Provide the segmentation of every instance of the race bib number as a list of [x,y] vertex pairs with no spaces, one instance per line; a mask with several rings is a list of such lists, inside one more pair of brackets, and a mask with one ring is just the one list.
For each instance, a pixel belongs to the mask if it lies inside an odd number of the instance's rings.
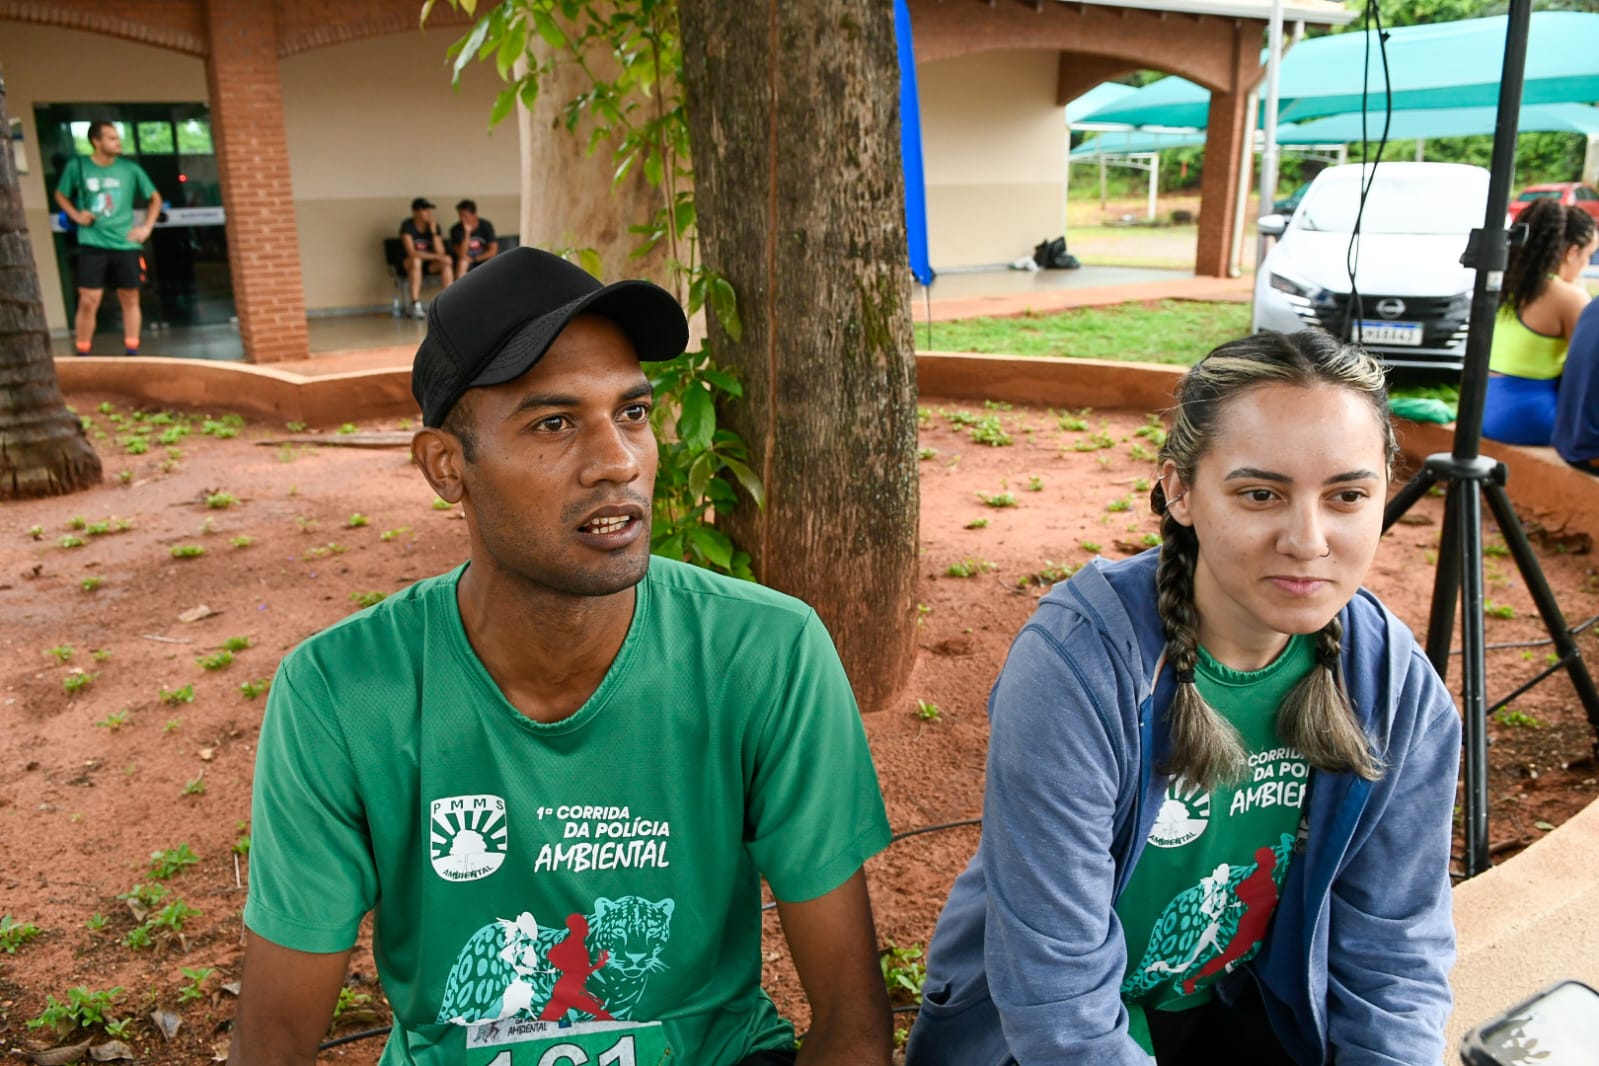
[[505,1020],[469,1025],[466,1036],[466,1066],[664,1066],[672,1058],[660,1022],[583,1022],[568,1024],[522,1019]]

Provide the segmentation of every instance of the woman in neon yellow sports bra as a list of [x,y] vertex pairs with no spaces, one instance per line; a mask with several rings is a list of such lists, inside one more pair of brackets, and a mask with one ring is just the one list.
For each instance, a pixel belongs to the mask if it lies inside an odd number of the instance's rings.
[[1487,438],[1511,444],[1549,445],[1555,420],[1559,384],[1572,331],[1590,296],[1577,279],[1599,245],[1594,220],[1584,212],[1563,206],[1553,200],[1536,200],[1522,214],[1519,220],[1529,228],[1526,243],[1510,250],[1494,331],[1482,431]]

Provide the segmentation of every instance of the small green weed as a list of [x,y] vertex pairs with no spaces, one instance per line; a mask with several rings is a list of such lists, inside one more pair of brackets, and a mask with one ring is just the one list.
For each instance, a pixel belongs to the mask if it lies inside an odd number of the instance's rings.
[[203,546],[191,544],[185,545],[176,545],[171,548],[169,554],[176,559],[189,559],[203,556],[206,550]]
[[384,542],[390,542],[399,538],[412,532],[411,526],[404,526],[383,531],[380,535],[380,540]]
[[1543,724],[1541,720],[1530,714],[1507,707],[1501,708],[1494,713],[1494,719],[1498,724],[1508,727],[1537,729],[1542,728]]
[[70,661],[74,654],[74,648],[69,645],[59,645],[44,650],[43,654],[47,656],[54,657],[59,662],[64,663]]
[[206,787],[203,781],[203,769],[202,772],[186,782],[181,793],[184,796],[199,796],[206,794]]
[[1135,431],[1133,435],[1144,438],[1157,449],[1166,443],[1167,435],[1160,416],[1156,414],[1148,414],[1144,425]]
[[890,999],[913,1004],[921,1002],[926,973],[921,944],[913,944],[903,948],[888,940],[885,948],[880,953],[881,971]]
[[217,971],[213,968],[207,967],[181,967],[181,972],[188,981],[179,991],[178,999],[180,1003],[203,999],[206,994],[202,987],[205,981]]
[[946,576],[961,578],[967,578],[974,577],[982,573],[997,570],[997,565],[987,560],[974,560],[969,559],[953,563],[946,569]]
[[1077,567],[1067,564],[1058,564],[1046,559],[1041,570],[1024,576],[1018,579],[1017,588],[1025,588],[1032,585],[1047,587],[1067,579],[1076,571]]
[[195,661],[201,668],[210,671],[221,670],[231,665],[234,660],[233,652],[223,649],[212,654],[196,657]]
[[106,661],[112,657],[112,652],[108,649],[92,649],[91,654],[92,658],[98,662]]
[[178,731],[181,727],[182,721],[181,717],[174,717],[166,721],[163,725],[162,730],[163,734],[170,734]]
[[250,636],[245,635],[243,636],[234,636],[226,638],[222,644],[222,648],[230,652],[239,652],[251,647],[253,642]]
[[230,493],[220,491],[206,496],[204,503],[208,509],[228,509],[238,502],[237,497]]
[[160,689],[160,701],[170,706],[176,706],[183,703],[192,703],[195,698],[193,684],[170,690],[164,687]]
[[1092,410],[1085,407],[1081,412],[1075,413],[1068,412],[1061,415],[1057,418],[1057,424],[1061,430],[1072,432],[1080,432],[1087,429],[1086,415]]
[[989,525],[989,519],[985,518],[975,519],[965,524],[963,528],[973,530],[985,528]]
[[358,432],[358,427],[353,423],[346,422],[340,425],[336,433],[342,435],[350,435]]
[[334,1008],[332,1017],[335,1023],[342,1015],[366,1007],[370,1002],[372,998],[370,994],[357,992],[347,985],[341,987]]
[[1100,543],[1085,540],[1080,542],[1079,547],[1086,552],[1097,555],[1101,553],[1103,549]]
[[38,936],[41,931],[37,926],[14,919],[8,914],[2,914],[0,918],[0,951],[13,955],[19,947]]
[[1484,542],[1482,549],[1485,556],[1492,557],[1502,557],[1510,555],[1508,545],[1501,540],[1491,540]]
[[45,1030],[58,1039],[63,1039],[79,1029],[91,1029],[114,1021],[110,1012],[123,990],[120,985],[106,990],[93,991],[81,985],[68,990],[66,1000],[60,1002],[52,995],[47,995],[45,1009],[39,1016],[26,1022],[28,1029]]
[[42,540],[45,532],[42,526],[38,525],[30,526],[27,533],[30,538],[36,541]]
[[347,519],[346,528],[360,528],[369,525],[369,521],[368,517],[360,513],[354,513]]
[[119,471],[116,476],[119,483],[126,485],[132,482],[134,475],[132,470],[124,469]]
[[1116,513],[1127,512],[1132,509],[1132,504],[1129,498],[1124,497],[1112,501],[1106,505],[1105,510],[1110,513]]
[[66,550],[83,546],[86,542],[81,538],[74,535],[69,534],[61,537],[58,542],[59,546]]
[[241,535],[231,538],[230,543],[236,549],[242,549],[250,547],[254,542],[253,537],[246,535]]
[[1156,533],[1150,532],[1142,535],[1139,542],[1146,548],[1158,547],[1162,542],[1160,535]]
[[1483,611],[1486,616],[1501,619],[1512,619],[1517,615],[1513,606],[1506,604],[1500,604],[1490,599],[1485,601]]
[[268,691],[271,682],[266,677],[244,682],[239,687],[241,694],[247,699],[254,699]]
[[936,458],[939,453],[936,448],[928,447],[921,447],[918,451],[918,460],[930,460]]
[[373,606],[386,598],[386,593],[374,590],[351,592],[350,598],[358,607],[365,608]]
[[92,576],[84,579],[80,582],[80,589],[85,592],[92,592],[97,590],[104,585],[104,577]]
[[915,713],[918,718],[925,722],[936,722],[941,721],[941,711],[936,703],[918,698]]
[[452,504],[440,497],[435,497],[431,505],[432,509],[442,511],[450,510],[453,506]]
[[1044,482],[1041,476],[1030,476],[1026,487],[1029,492],[1041,492],[1044,488]]
[[991,495],[977,493],[978,498],[987,506],[994,508],[1005,508],[1017,506],[1017,499],[1013,494],[1006,492]]
[[111,732],[119,731],[128,721],[130,709],[126,707],[109,713],[104,718],[93,723],[96,727],[103,728]]
[[97,675],[76,668],[64,678],[62,683],[64,691],[69,695],[75,695],[92,685]]
[[185,841],[172,848],[151,852],[152,865],[149,876],[159,881],[165,881],[187,867],[199,863],[199,858],[191,849]]
[[306,423],[299,421],[290,421],[285,423],[285,429],[291,433],[302,433],[308,428]]
[[85,928],[92,932],[98,932],[104,929],[109,923],[107,916],[102,913],[96,912],[87,919],[85,923]]
[[970,428],[970,437],[974,442],[995,447],[1009,446],[1013,443],[1013,439],[996,415],[986,415]]

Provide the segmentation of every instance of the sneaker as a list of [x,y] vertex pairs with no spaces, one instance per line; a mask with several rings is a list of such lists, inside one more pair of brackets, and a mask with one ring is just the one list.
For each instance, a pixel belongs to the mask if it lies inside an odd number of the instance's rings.
[[414,319],[423,319],[427,316],[423,304],[419,301],[412,301],[410,308],[410,316]]

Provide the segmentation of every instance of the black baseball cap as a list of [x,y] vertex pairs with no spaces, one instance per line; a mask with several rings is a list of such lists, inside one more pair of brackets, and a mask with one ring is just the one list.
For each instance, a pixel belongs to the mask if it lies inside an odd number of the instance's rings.
[[411,210],[414,211],[425,209],[431,209],[437,206],[425,197],[416,197],[411,203]]
[[561,331],[580,314],[596,314],[611,320],[628,336],[641,362],[673,359],[688,347],[688,325],[683,311],[671,293],[645,280],[623,280],[606,286],[578,266],[548,252],[525,246],[495,256],[442,291],[428,307],[426,333],[413,362],[412,389],[427,427],[439,427],[462,394],[469,388],[507,383],[534,367]]

